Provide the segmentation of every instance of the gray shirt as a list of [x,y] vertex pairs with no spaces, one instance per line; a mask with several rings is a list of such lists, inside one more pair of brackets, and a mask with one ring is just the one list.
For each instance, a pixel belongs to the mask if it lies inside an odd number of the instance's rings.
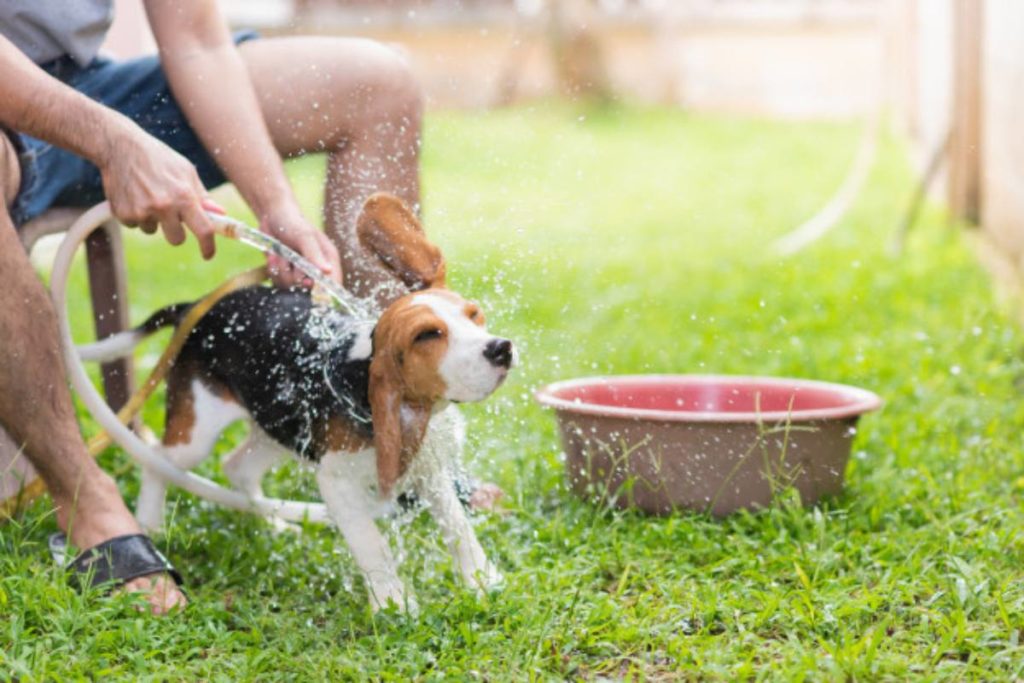
[[113,0],[0,0],[0,33],[9,40],[38,65],[68,54],[78,65],[85,66],[96,56],[113,19]]

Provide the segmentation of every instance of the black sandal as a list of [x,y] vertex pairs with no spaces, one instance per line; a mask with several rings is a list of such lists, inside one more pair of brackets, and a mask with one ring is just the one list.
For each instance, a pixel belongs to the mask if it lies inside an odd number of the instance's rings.
[[[82,553],[66,566],[70,579],[79,589],[109,584],[108,591],[113,590],[136,578],[156,574],[165,573],[171,576],[179,588],[184,584],[182,577],[173,566],[155,547],[150,539],[142,534],[131,534],[112,538]],[[55,560],[63,566],[66,561],[67,540],[63,533],[54,533],[49,540],[49,548]]]

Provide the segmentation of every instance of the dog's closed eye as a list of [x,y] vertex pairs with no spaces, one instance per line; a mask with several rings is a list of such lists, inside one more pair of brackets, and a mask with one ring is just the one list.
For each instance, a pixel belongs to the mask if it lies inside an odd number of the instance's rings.
[[442,330],[435,328],[424,330],[418,333],[414,339],[415,344],[441,338],[443,334]]

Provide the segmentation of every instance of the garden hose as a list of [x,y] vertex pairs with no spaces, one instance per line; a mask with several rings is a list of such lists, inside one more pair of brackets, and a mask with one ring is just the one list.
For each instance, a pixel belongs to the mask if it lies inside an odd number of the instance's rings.
[[842,182],[825,205],[820,208],[813,216],[794,229],[775,240],[773,247],[776,254],[789,257],[798,253],[824,236],[841,221],[860,195],[868,178],[876,157],[881,133],[881,114],[876,110],[865,125],[853,160]]

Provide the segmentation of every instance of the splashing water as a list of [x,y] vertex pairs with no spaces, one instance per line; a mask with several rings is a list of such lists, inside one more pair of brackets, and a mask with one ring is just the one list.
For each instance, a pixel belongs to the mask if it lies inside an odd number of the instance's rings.
[[[220,234],[248,245],[266,254],[273,254],[289,262],[311,279],[314,284],[311,296],[314,305],[304,328],[315,349],[295,348],[298,365],[322,365],[322,378],[325,385],[338,402],[349,408],[352,415],[358,419],[358,410],[353,398],[345,392],[338,392],[329,378],[330,364],[327,360],[336,346],[347,339],[351,339],[359,328],[372,323],[376,318],[373,301],[356,297],[328,277],[316,266],[282,242],[236,219],[216,213],[209,213]],[[309,420],[318,411],[301,398],[298,403],[300,410],[295,414]],[[312,423],[302,430],[303,436],[302,450],[308,448],[312,433]],[[228,329],[223,330],[229,337],[237,330]],[[273,373],[280,368],[271,368],[269,372]],[[331,306],[332,301],[338,306]]]
[[[348,314],[359,320],[366,321],[373,319],[371,309],[367,301],[356,298],[338,284],[323,274],[321,270],[295,251],[275,238],[237,220],[223,215],[210,213],[210,217],[217,225],[222,234],[255,248],[267,254],[274,254],[286,260],[310,278],[320,290],[328,295]],[[314,291],[315,301],[318,293]]]

